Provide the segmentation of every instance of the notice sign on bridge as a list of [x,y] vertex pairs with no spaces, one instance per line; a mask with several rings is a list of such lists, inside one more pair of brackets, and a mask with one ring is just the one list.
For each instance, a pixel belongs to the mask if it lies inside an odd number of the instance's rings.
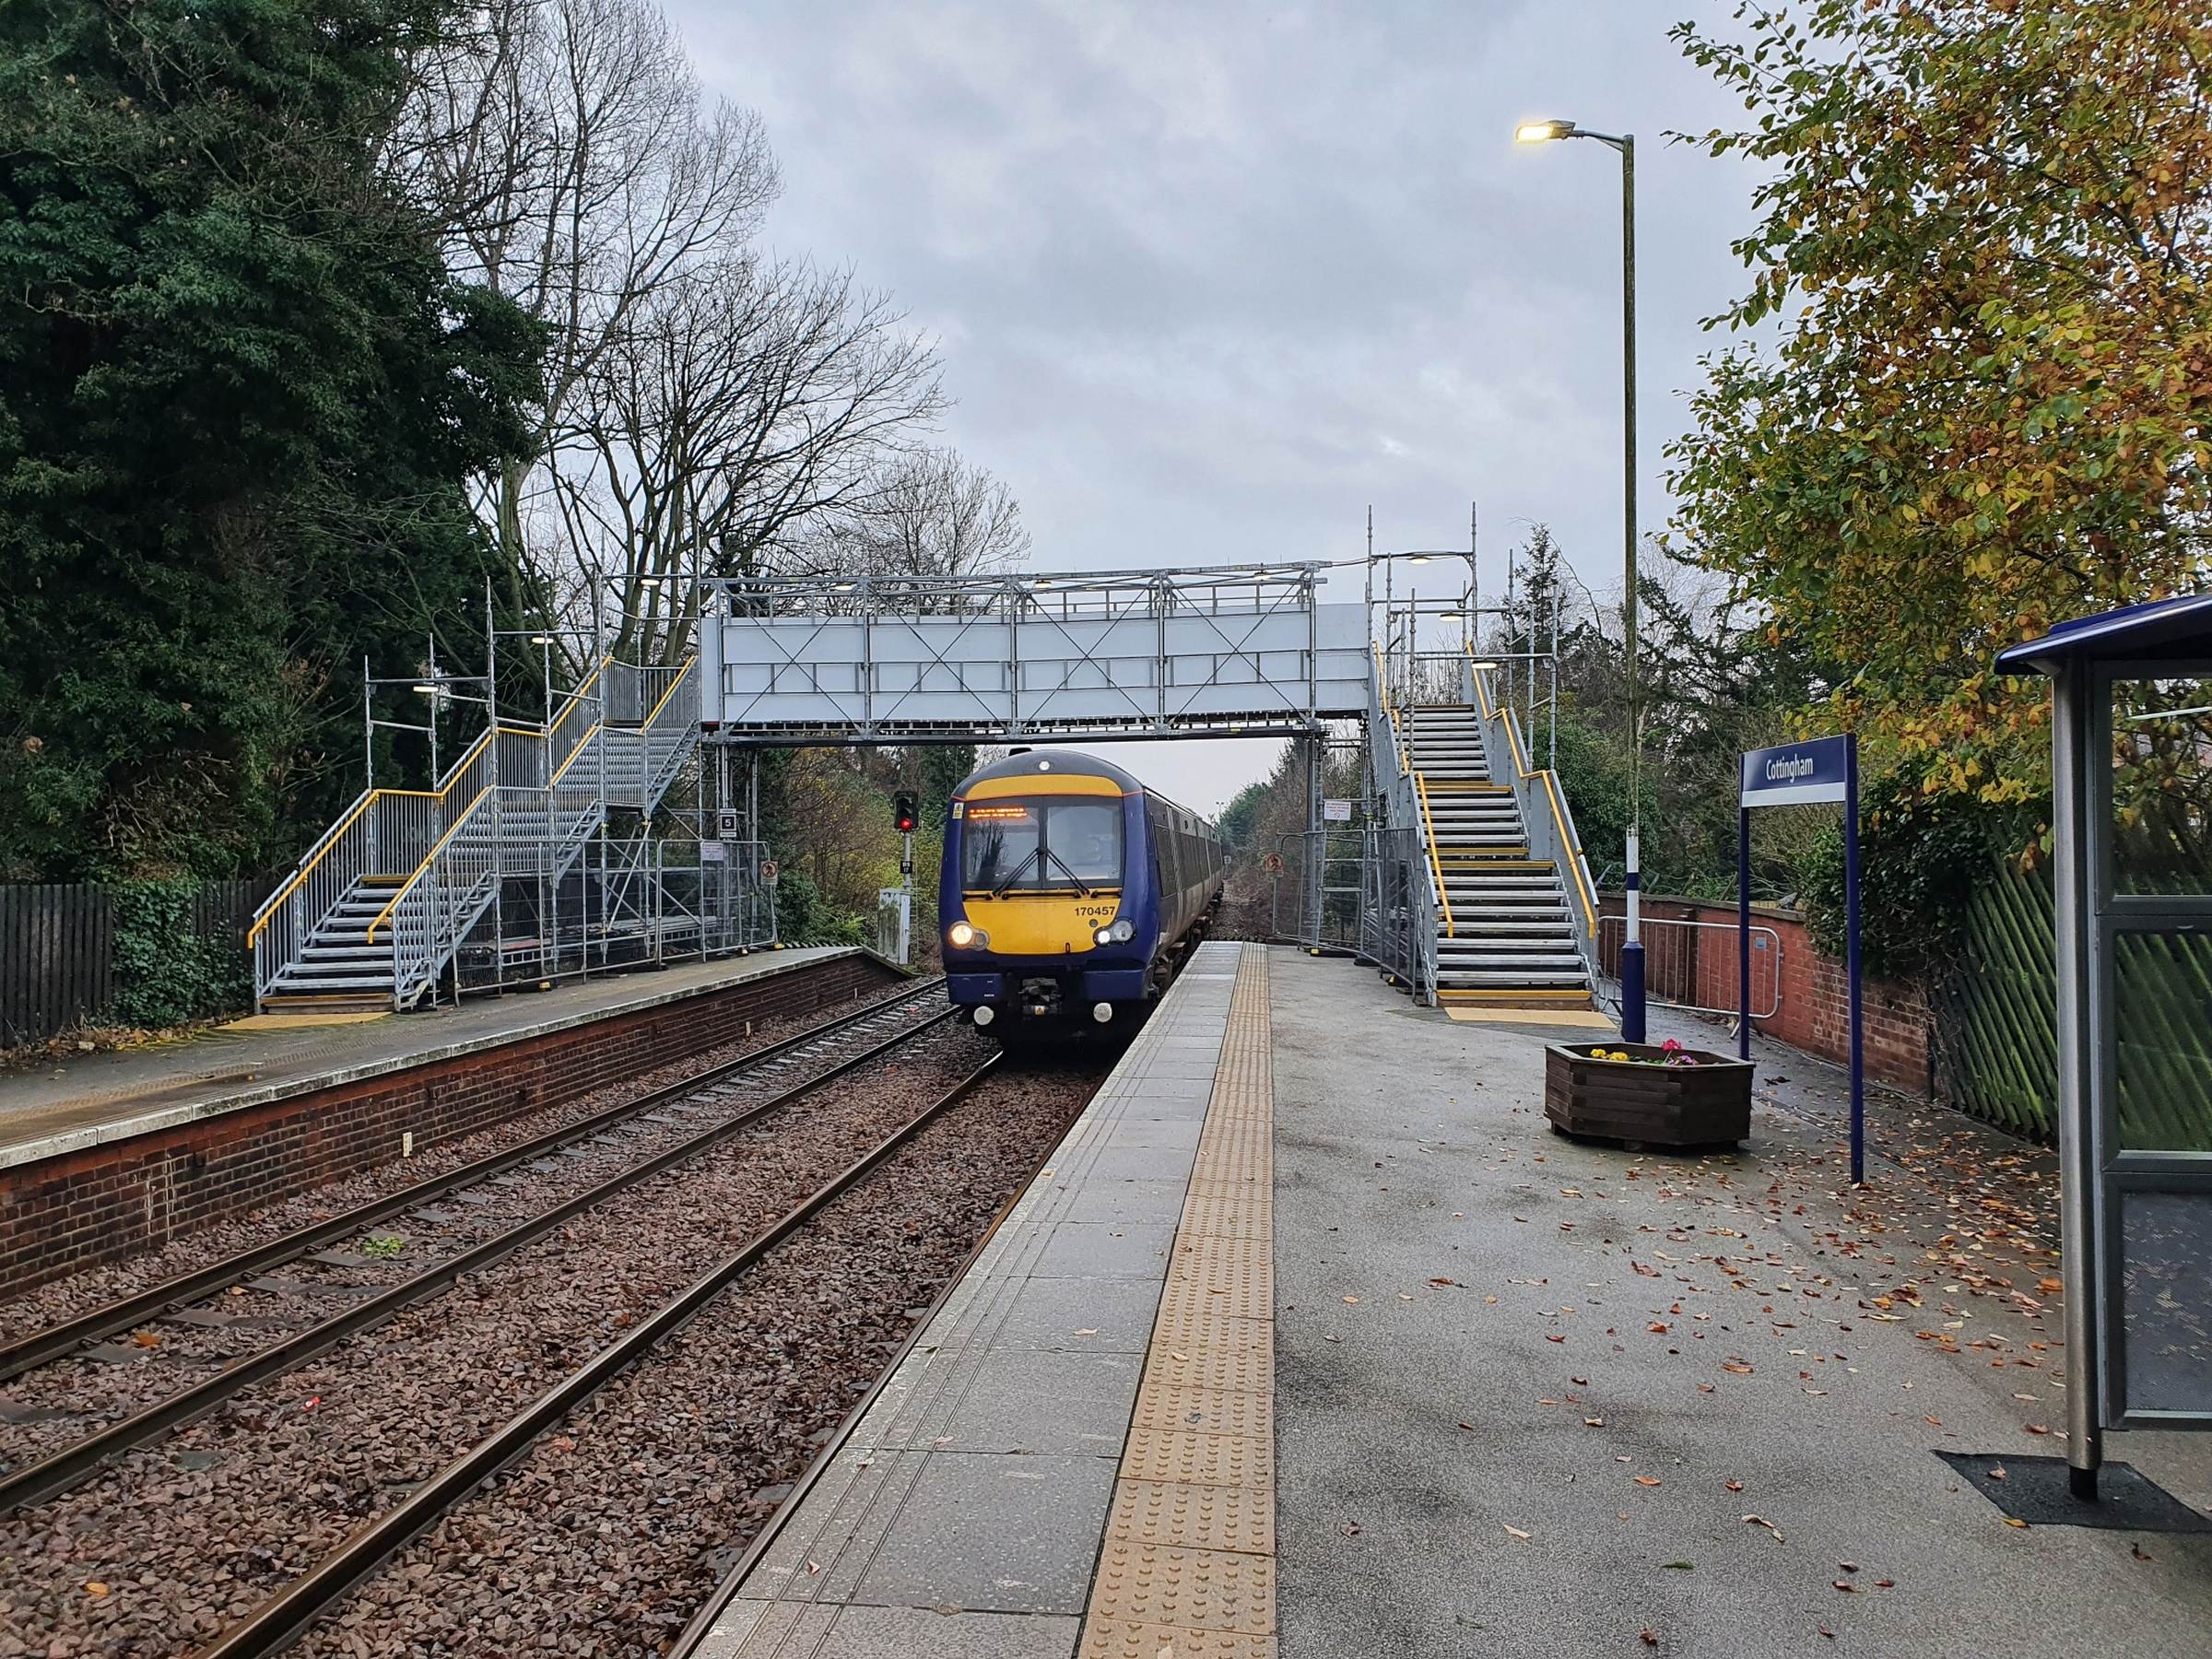
[[1850,778],[1850,737],[1843,735],[1819,738],[1745,753],[1742,757],[1740,807],[1747,809],[1765,806],[1845,802]]

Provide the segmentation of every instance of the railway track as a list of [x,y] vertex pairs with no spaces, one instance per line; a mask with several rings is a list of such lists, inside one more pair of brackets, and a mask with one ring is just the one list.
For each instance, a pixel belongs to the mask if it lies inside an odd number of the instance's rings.
[[971,1033],[927,1018],[807,1081],[771,1086],[784,1108],[659,1181],[618,1194],[539,1241],[181,1430],[166,1443],[122,1455],[78,1486],[0,1521],[2,1653],[177,1652],[229,1656],[300,1648],[304,1659],[552,1646],[566,1652],[660,1652],[711,1594],[733,1550],[757,1533],[891,1359],[1095,1086],[1104,1065],[1012,1068]]
[[743,1245],[716,1263],[655,1312],[592,1357],[396,1504],[357,1531],[247,1618],[199,1650],[200,1659],[247,1659],[285,1650],[402,1548],[429,1530],[477,1488],[530,1450],[538,1440],[698,1315],[762,1259],[874,1172],[969,1093],[1003,1058],[988,1054],[922,1110]]
[[[29,1450],[0,1475],[0,1515],[66,1490],[123,1452],[156,1441],[252,1387],[279,1376],[537,1240],[612,1197],[709,1151],[788,1103],[947,1021],[932,981],[420,1182],[22,1337],[0,1350],[0,1380],[16,1384],[9,1440]],[[105,1421],[81,1436],[69,1430],[104,1407]],[[120,1335],[133,1340],[104,1350],[99,1346]]]

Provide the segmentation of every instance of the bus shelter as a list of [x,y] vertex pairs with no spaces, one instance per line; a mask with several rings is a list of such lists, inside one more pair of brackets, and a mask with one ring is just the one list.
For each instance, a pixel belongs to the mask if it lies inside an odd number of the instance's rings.
[[2053,843],[2057,969],[2058,1120],[2064,1237],[2069,1479],[2077,1497],[2094,1498],[2106,1430],[2212,1427],[2212,594],[2138,605],[2079,619],[1999,654],[1998,671],[2053,678]]

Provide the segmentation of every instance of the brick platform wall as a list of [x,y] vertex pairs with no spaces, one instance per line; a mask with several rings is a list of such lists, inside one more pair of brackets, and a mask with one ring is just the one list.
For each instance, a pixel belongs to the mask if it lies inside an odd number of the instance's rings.
[[0,1171],[0,1284],[19,1291],[99,1263],[115,1260],[399,1158],[405,1132],[422,1148],[575,1099],[741,1035],[744,1021],[805,1015],[890,984],[899,976],[870,957],[854,956],[706,991],[684,999],[29,1163]]
[[[1815,947],[1801,912],[1774,906],[1754,905],[1754,926],[1772,929],[1780,949],[1780,996],[1776,1000],[1774,949],[1754,949],[1752,1006],[1756,1009],[1776,1006],[1773,1017],[1753,1021],[1759,1032],[1839,1065],[1848,1063],[1848,982],[1844,965]],[[1647,991],[1652,997],[1732,1010],[1739,1000],[1735,906],[1650,895],[1641,905],[1646,923],[1674,920],[1723,924],[1720,928],[1647,927],[1645,936]],[[1868,1077],[1915,1093],[1931,1094],[1930,1011],[1921,988],[1868,978],[1864,982],[1863,1052]],[[1606,971],[1618,976],[1621,927],[1601,924],[1601,952]],[[1625,911],[1620,894],[1607,894],[1601,900],[1602,917],[1619,918]]]

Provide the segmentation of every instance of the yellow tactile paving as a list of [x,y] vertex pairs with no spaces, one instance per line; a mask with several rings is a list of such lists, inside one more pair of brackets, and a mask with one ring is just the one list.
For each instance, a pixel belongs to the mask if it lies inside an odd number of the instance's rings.
[[1271,1041],[1265,951],[1248,945],[1240,956],[1221,1054],[1117,1483],[1112,1510],[1083,1630],[1078,1659],[1275,1659],[1273,1403],[1273,1196]]
[[1092,1618],[1086,1621],[1078,1659],[1158,1659],[1163,1652],[1172,1659],[1277,1659],[1278,1650],[1276,1636],[1203,1630]]
[[1194,1630],[1214,1630],[1256,1635],[1272,1634],[1274,1620],[1274,1558],[1244,1552],[1169,1548],[1109,1540],[1104,1547],[1093,1592],[1093,1606],[1108,1598],[1135,1622]]
[[1134,1427],[1150,1430],[1188,1430],[1253,1438],[1272,1438],[1272,1396],[1255,1390],[1216,1387],[1168,1385],[1143,1390],[1135,1408]]
[[1106,1540],[1177,1548],[1239,1551],[1273,1557],[1275,1550],[1274,1514],[1270,1495],[1255,1488],[1124,1479],[1117,1483]]
[[1218,1388],[1253,1392],[1270,1392],[1272,1357],[1270,1347],[1257,1344],[1234,1347],[1177,1348],[1156,1338],[1156,1345],[1148,1358],[1143,1379],[1143,1386]]

